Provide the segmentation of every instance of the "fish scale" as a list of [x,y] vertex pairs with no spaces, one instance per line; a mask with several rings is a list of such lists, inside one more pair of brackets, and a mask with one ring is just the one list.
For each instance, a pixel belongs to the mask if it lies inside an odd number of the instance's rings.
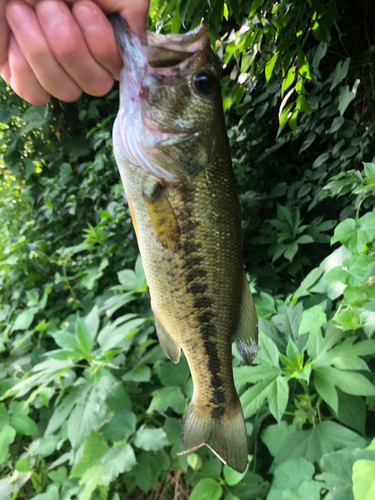
[[[246,362],[251,362],[257,351],[257,328],[255,311],[242,262],[240,211],[222,109],[217,58],[212,53],[205,27],[183,35],[168,36],[164,45],[162,35],[152,35],[156,45],[147,45],[131,34],[120,20],[114,23],[116,38],[126,66],[121,73],[120,108],[114,129],[114,149],[135,229],[150,294],[158,337],[167,356],[174,362],[178,362],[181,348],[188,362],[194,385],[194,395],[186,413],[182,439],[185,452],[211,443],[221,459],[236,470],[244,471],[247,461],[247,435],[240,402],[234,386],[232,367],[231,339],[234,334],[240,353]],[[195,86],[195,74],[208,75],[216,82],[206,95]],[[147,59],[147,53],[152,54],[153,69]]]

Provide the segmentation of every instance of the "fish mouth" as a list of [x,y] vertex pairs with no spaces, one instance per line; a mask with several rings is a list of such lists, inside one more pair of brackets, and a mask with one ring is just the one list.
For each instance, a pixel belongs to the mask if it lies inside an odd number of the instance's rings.
[[152,32],[147,32],[147,42],[139,39],[136,35],[131,32],[125,19],[117,15],[110,15],[109,19],[113,27],[115,38],[121,54],[124,63],[126,67],[132,66],[134,59],[135,51],[139,51],[138,57],[136,57],[138,69],[142,67],[139,63],[141,58],[143,65],[147,65],[158,73],[172,69],[175,71],[181,70],[186,64],[188,59],[205,48],[210,45],[207,27],[201,24],[191,31],[184,34],[172,34],[164,35]]

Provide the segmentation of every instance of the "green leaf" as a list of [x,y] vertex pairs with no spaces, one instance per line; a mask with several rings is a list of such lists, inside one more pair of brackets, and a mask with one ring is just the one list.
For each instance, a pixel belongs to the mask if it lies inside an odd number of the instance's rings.
[[179,8],[179,15],[181,19],[181,23],[184,28],[185,28],[185,18],[189,4],[189,0],[181,0]]
[[50,435],[39,440],[34,441],[28,450],[31,457],[37,456],[40,457],[46,457],[51,455],[55,452],[57,444],[59,440],[59,436],[54,435]]
[[64,484],[67,479],[67,471],[66,467],[62,466],[55,471],[48,473],[48,477],[55,483],[60,484]]
[[308,61],[307,60],[306,56],[303,51],[300,45],[298,44],[297,43],[297,48],[298,60],[297,65],[298,63],[298,69],[300,74],[307,79],[311,79],[311,75]]
[[265,76],[267,83],[268,83],[270,79],[274,68],[278,58],[278,53],[275,53],[267,62],[265,68]]
[[320,167],[323,164],[328,160],[330,156],[329,153],[323,153],[317,157],[314,162],[312,166],[313,169]]
[[312,331],[316,331],[320,329],[322,325],[326,323],[327,319],[326,314],[322,310],[322,306],[318,305],[303,311],[300,325],[299,326],[298,335],[302,335],[306,333],[310,333]]
[[333,80],[331,85],[330,90],[331,91],[345,78],[348,72],[349,67],[350,63],[350,59],[349,57],[343,62],[344,61],[339,61],[336,66]]
[[12,402],[10,406],[10,420],[9,424],[21,435],[33,435],[37,434],[37,429],[36,425],[34,421],[28,417],[29,407],[26,402],[19,403],[17,402]]
[[342,327],[344,331],[353,330],[357,329],[359,325],[360,318],[358,314],[357,313],[353,311],[348,310],[339,314],[335,319]]
[[28,309],[21,312],[17,317],[15,321],[13,326],[13,330],[27,330],[30,326],[34,319],[35,315],[38,310],[38,307],[32,307]]
[[285,377],[279,375],[269,387],[267,397],[271,414],[274,416],[275,420],[280,421],[285,411],[288,402],[289,392],[289,387]]
[[163,362],[160,367],[160,375],[161,383],[165,386],[176,386],[180,387],[185,384],[190,374],[190,371],[185,357],[181,357],[180,361],[176,364],[172,364],[168,361]]
[[75,333],[80,343],[80,345],[86,357],[90,356],[90,353],[93,341],[93,337],[91,335],[87,326],[82,318],[77,318],[75,325]]
[[348,427],[350,427],[363,435],[365,434],[365,428],[367,409],[364,401],[362,397],[350,395],[345,393],[338,389],[337,391],[339,400],[338,411],[338,420]]
[[111,421],[106,424],[102,427],[101,431],[106,438],[112,440],[113,442],[120,441],[128,437],[135,432],[136,424],[136,416],[134,413],[127,410],[121,410],[112,417]]
[[368,396],[375,395],[375,386],[365,377],[358,372],[342,370],[327,366],[323,366],[319,367],[314,367],[314,373],[318,373],[322,380],[328,381],[327,383],[335,385],[348,394]]
[[[297,458],[293,458],[280,465],[275,471],[271,489],[267,497],[267,500],[278,500],[283,499],[286,492],[298,489],[306,480],[311,479],[315,472],[314,466],[304,458],[301,457]],[[306,496],[305,499],[310,498],[310,496]]]
[[83,389],[82,385],[73,389],[71,393],[66,396],[61,402],[54,412],[49,421],[44,435],[47,436],[53,433],[58,430],[68,417],[74,406],[77,400],[82,393]]
[[253,297],[254,303],[257,313],[258,318],[267,318],[273,314],[277,314],[277,312],[274,299],[268,294],[264,292],[260,292],[260,297]]
[[166,434],[163,429],[150,428],[146,428],[143,424],[138,430],[135,436],[134,441],[135,446],[142,449],[146,451],[154,451],[159,450],[164,447],[168,445],[168,442]]
[[229,486],[233,486],[239,483],[243,479],[247,472],[249,465],[248,465],[246,469],[243,473],[239,473],[237,472],[227,465],[224,465],[223,469],[223,473],[225,480],[225,481]]
[[59,486],[54,484],[47,486],[47,490],[45,493],[41,493],[33,497],[32,500],[59,500]]
[[160,413],[165,412],[170,406],[177,414],[183,414],[185,407],[185,399],[179,387],[166,387],[152,392],[153,397],[150,405],[147,411],[149,413],[156,411]]
[[74,335],[65,331],[60,331],[53,334],[53,337],[55,341],[61,348],[66,349],[72,351],[72,356],[80,357],[85,354],[84,348],[79,343]]
[[339,100],[338,109],[342,117],[351,101],[355,98],[358,86],[359,86],[360,81],[361,80],[357,79],[354,84],[351,90],[350,90],[348,85],[345,86],[341,88],[338,99]]
[[151,369],[146,365],[141,363],[137,365],[132,369],[121,378],[125,381],[143,382],[147,382],[150,380],[151,376]]
[[246,391],[240,398],[243,409],[245,419],[246,419],[255,414],[264,403],[269,394],[270,388],[274,383],[280,372],[275,370],[275,371],[270,373],[265,379],[259,382]]
[[95,387],[88,387],[83,393],[77,402],[75,408],[71,413],[68,420],[68,436],[73,449],[78,449],[83,442],[90,434],[96,425],[98,408],[98,396]]
[[19,491],[26,482],[31,478],[32,472],[23,473],[21,472],[14,476],[10,476],[0,479],[0,500],[9,500],[12,498],[12,494]]
[[99,329],[100,320],[99,319],[99,310],[97,305],[95,305],[90,312],[84,319],[85,324],[88,330],[89,337],[93,340],[94,340],[96,336]]
[[82,455],[79,459],[73,466],[69,477],[82,477],[86,471],[98,463],[98,459],[108,451],[108,446],[106,440],[100,435],[96,433],[92,433],[84,442],[82,446]]
[[321,370],[317,369],[314,372],[314,385],[320,397],[333,409],[336,414],[338,413],[338,396],[334,385],[332,381],[327,377],[325,372]]
[[375,451],[371,450],[353,449],[348,448],[340,451],[332,452],[324,455],[319,463],[322,473],[316,476],[316,479],[320,481],[324,481],[326,489],[329,491],[330,498],[333,500],[354,500],[352,480],[352,472],[353,464],[359,460],[375,460]]
[[189,500],[220,500],[222,493],[222,488],[218,482],[213,479],[209,478],[205,478],[200,480],[193,489],[190,495]]
[[291,458],[302,457],[313,463],[318,462],[323,455],[338,448],[364,448],[368,442],[357,434],[334,422],[328,421],[324,421],[307,430],[298,431],[290,435],[281,448],[276,452],[274,464],[277,466]]
[[296,342],[298,348],[298,332],[302,314],[303,308],[302,302],[300,302],[295,305],[292,302],[286,306],[282,306],[278,308],[279,315],[272,317],[272,320],[277,329],[286,337],[292,337]]
[[353,464],[353,472],[352,476],[353,484],[353,491],[355,500],[370,500],[374,499],[375,495],[375,461],[365,460],[359,460]]
[[95,489],[100,485],[104,483],[103,472],[103,467],[100,465],[95,465],[86,471],[81,479],[79,484],[85,488],[80,493],[79,500],[90,500]]
[[276,346],[272,340],[266,335],[262,332],[259,332],[259,350],[257,355],[255,359],[255,363],[258,364],[264,363],[274,367],[279,368],[279,355],[278,350]]
[[111,411],[116,412],[123,410],[123,409],[130,410],[132,409],[131,401],[128,394],[125,390],[122,382],[113,385],[110,390],[106,397],[105,402],[107,406]]
[[16,432],[14,428],[7,424],[5,424],[2,428],[0,432],[0,464],[3,463],[6,458],[8,454],[10,444],[12,444],[15,438],[16,434]]
[[103,467],[103,474],[104,484],[107,485],[116,479],[122,473],[130,471],[136,464],[136,458],[133,449],[129,444],[121,445],[110,448],[101,458],[100,461]]

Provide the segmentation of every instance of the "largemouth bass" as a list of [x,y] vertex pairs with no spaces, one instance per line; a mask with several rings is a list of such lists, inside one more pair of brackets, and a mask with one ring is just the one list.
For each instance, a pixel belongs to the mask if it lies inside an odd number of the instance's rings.
[[147,42],[142,41],[128,30],[126,23],[118,17],[112,20],[118,46],[124,62],[120,83],[120,106],[113,130],[113,147],[127,198],[149,288],[158,338],[167,356],[177,364],[182,349],[189,365],[194,385],[194,394],[186,413],[182,437],[184,450],[189,451],[210,442],[221,459],[235,470],[243,472],[247,464],[247,436],[241,405],[233,383],[231,339],[234,335],[239,352],[246,363],[250,363],[257,352],[257,323],[255,310],[243,266],[239,202],[234,179],[222,107],[219,64],[211,49],[206,27],[202,26],[184,35],[163,35],[149,33]]

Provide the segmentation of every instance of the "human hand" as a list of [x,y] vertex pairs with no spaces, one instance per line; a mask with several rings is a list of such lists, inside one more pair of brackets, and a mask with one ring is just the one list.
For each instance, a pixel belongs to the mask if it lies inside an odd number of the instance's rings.
[[[127,20],[130,29],[140,37],[145,37],[149,0],[17,0],[0,0],[0,74],[20,97],[35,105],[41,105],[47,102],[51,95],[68,102],[78,99],[82,91],[95,96],[105,95],[112,88],[113,78],[118,79],[122,61],[117,48],[111,25],[105,14],[118,13]],[[67,3],[72,4],[71,11]]]

